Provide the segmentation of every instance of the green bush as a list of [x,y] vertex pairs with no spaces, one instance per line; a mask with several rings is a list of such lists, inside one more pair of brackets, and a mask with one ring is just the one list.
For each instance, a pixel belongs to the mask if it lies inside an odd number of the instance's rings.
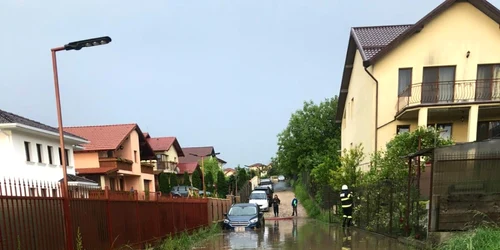
[[164,240],[161,244],[153,248],[145,248],[148,250],[180,250],[191,249],[198,244],[221,232],[221,228],[219,224],[214,224],[208,228],[203,228],[191,234],[184,232],[176,237],[169,237]]
[[[329,222],[329,212],[321,209],[319,205],[309,196],[305,188],[301,182],[298,181],[293,183],[294,191],[297,198],[302,205],[305,209],[309,217],[325,222]],[[334,218],[338,223],[338,217],[334,217]]]
[[500,249],[500,227],[482,227],[466,232],[457,234],[439,246],[437,250],[458,250],[495,249]]

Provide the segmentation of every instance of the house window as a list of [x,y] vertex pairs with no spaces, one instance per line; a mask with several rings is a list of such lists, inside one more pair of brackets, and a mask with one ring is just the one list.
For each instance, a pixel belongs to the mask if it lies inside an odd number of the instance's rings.
[[445,66],[441,67],[428,67],[424,68],[423,73],[421,100],[422,103],[443,103],[452,102],[454,99],[455,71],[456,70],[455,66]]
[[31,161],[31,157],[30,146],[31,146],[30,142],[25,141],[24,144],[25,149],[26,161]]
[[115,179],[113,178],[109,178],[110,184],[110,190],[112,191],[116,191],[116,186]]
[[403,69],[399,69],[398,84],[398,96],[410,96],[411,94],[412,74],[412,68],[401,68]]
[[42,151],[42,145],[40,144],[36,144],[37,154],[38,158],[38,162],[41,163],[43,162]]
[[59,165],[62,165],[63,164],[62,160],[62,156],[61,149],[59,146],[58,150],[59,160]]
[[53,164],[53,160],[52,153],[53,155],[53,150],[52,146],[47,146],[48,158],[49,164]]
[[477,136],[476,139],[477,141],[481,141],[489,139],[495,137],[499,137],[500,135],[500,121],[487,121],[485,122],[478,122]]
[[405,133],[410,132],[410,125],[398,125],[397,128],[397,134]]
[[70,165],[69,150],[70,149],[65,149],[65,151],[66,165],[69,166]]
[[440,137],[443,139],[451,139],[452,131],[452,124],[429,124],[428,127],[430,128],[434,128],[440,131]]
[[108,150],[107,153],[107,157],[109,158],[113,158],[114,154],[114,151],[112,150]]
[[138,151],[134,150],[134,162],[138,163],[137,162],[137,157],[138,159],[137,155],[137,152]]
[[500,98],[500,64],[490,64],[486,65],[478,65],[475,98],[475,100],[480,101],[494,100]]

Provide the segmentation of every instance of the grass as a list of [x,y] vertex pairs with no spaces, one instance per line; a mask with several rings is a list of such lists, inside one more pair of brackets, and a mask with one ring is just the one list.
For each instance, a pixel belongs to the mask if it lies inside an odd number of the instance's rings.
[[148,250],[183,250],[190,249],[198,244],[203,241],[217,234],[221,233],[221,225],[215,224],[208,228],[203,228],[196,231],[190,234],[185,232],[175,237],[169,237],[165,239],[162,243],[155,247],[145,248]]
[[496,249],[500,249],[500,227],[487,226],[483,226],[473,230],[455,235],[451,238],[437,247],[438,250],[469,250]]
[[[323,222],[329,223],[329,215],[328,211],[322,210],[315,200],[310,197],[302,183],[298,182],[294,182],[296,183],[293,183],[294,191],[296,196],[301,203],[305,209],[309,217],[316,219]],[[332,220],[333,219],[336,223],[339,220],[337,216],[333,216]]]

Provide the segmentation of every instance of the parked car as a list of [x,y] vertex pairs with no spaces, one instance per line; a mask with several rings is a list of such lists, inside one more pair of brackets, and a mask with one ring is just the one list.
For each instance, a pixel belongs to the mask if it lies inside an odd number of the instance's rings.
[[264,223],[264,217],[258,205],[251,203],[239,203],[233,205],[230,209],[228,213],[223,215],[226,217],[223,222],[224,229],[233,230],[237,232],[242,231],[249,229],[254,229],[263,227]]
[[252,203],[257,204],[262,211],[269,211],[269,202],[268,197],[266,191],[256,190],[255,190],[250,194],[249,199],[249,203]]
[[179,195],[183,197],[188,197],[190,192],[192,193],[190,194],[199,193],[199,189],[195,187],[191,186],[174,186],[173,188],[172,186],[171,193],[172,195],[177,196]]
[[254,191],[260,190],[261,191],[265,191],[267,195],[268,199],[268,206],[271,207],[273,195],[273,190],[267,186],[259,186],[255,188],[254,187]]
[[283,175],[279,175],[281,176],[278,176],[278,181],[285,181],[285,177]]
[[273,184],[271,180],[269,179],[261,179],[260,184],[259,182],[259,186],[268,186],[271,190],[275,190],[273,188]]

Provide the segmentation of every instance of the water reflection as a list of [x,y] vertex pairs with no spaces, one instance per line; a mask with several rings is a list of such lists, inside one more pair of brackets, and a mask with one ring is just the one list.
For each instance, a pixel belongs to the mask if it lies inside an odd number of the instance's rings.
[[293,250],[310,249],[314,250],[325,249],[331,249],[382,250],[407,249],[406,247],[398,243],[397,240],[352,229],[346,230],[334,225],[330,226],[313,220],[299,219],[298,220],[276,221],[267,220],[265,226],[261,230],[242,232],[244,233],[226,232],[218,236],[207,242],[200,249],[216,250],[223,249],[274,249]]

